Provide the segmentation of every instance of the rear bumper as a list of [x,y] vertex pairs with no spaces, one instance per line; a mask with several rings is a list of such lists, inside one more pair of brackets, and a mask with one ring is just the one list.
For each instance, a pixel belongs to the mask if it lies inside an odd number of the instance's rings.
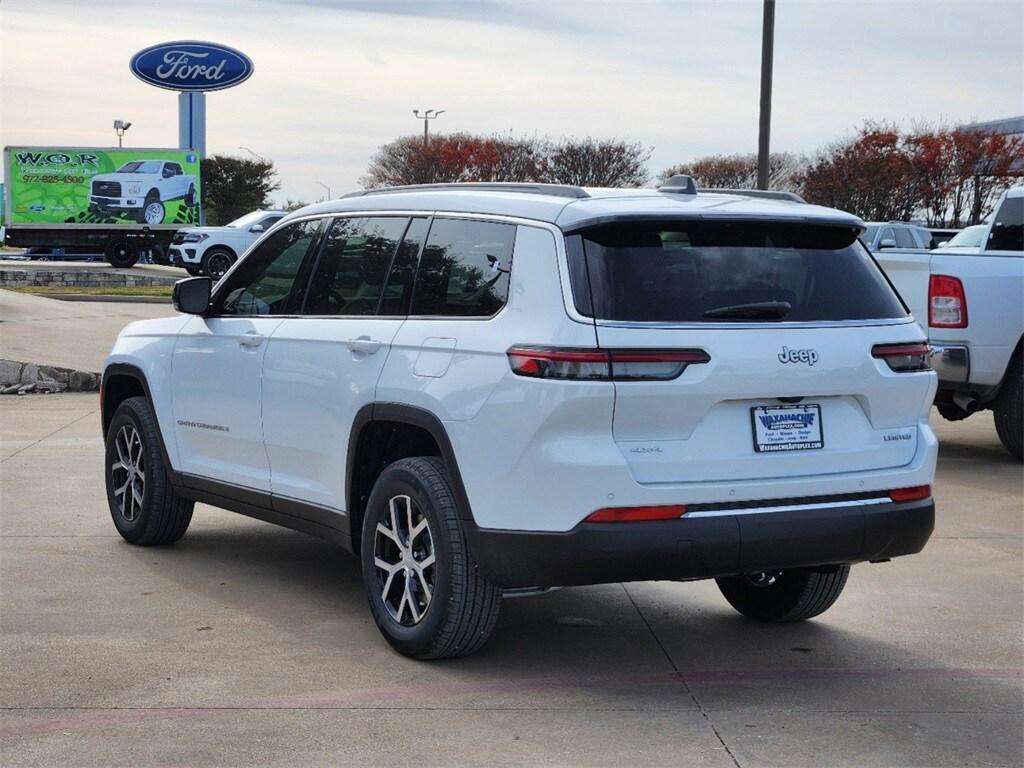
[[506,531],[470,527],[467,533],[471,549],[484,575],[504,587],[545,587],[660,579],[703,579],[752,572],[878,560],[920,552],[934,528],[934,502],[929,499],[905,503],[865,503],[757,513],[723,514],[666,521],[613,524],[581,524],[566,533]]
[[940,388],[955,388],[966,384],[969,380],[970,356],[968,347],[961,345],[948,345],[932,342],[931,364],[938,376]]

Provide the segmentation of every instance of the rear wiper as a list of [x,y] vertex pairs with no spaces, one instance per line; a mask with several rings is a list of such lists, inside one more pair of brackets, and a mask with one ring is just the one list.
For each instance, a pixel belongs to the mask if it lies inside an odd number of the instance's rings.
[[762,320],[780,320],[792,309],[791,303],[784,301],[767,301],[719,307],[708,310],[702,314],[702,318],[713,319],[739,319]]

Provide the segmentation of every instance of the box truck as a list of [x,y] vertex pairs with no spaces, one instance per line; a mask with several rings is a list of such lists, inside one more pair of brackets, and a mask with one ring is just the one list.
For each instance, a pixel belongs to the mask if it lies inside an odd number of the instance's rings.
[[158,260],[165,252],[177,228],[200,224],[201,196],[199,153],[190,149],[157,149],[9,146],[4,149],[4,244],[17,247],[79,247],[102,250],[109,264],[120,268],[134,265],[143,251],[151,251]]

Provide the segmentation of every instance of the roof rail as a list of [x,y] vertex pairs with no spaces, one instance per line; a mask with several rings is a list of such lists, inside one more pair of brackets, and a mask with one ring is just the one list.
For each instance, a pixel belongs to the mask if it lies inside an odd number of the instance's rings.
[[757,198],[780,200],[802,203],[807,203],[801,196],[794,192],[789,191],[777,190],[744,189],[724,188],[704,188],[700,191],[724,194],[729,194]]
[[555,184],[504,182],[458,182],[456,183],[441,183],[408,185],[371,189],[345,194],[344,198],[358,197],[377,194],[442,191],[457,191],[466,190],[548,195],[552,196],[576,199],[589,198],[590,196],[583,187]]
[[658,192],[663,192],[680,194],[697,195],[697,188],[692,176],[681,174],[676,174],[669,178],[663,186],[658,187]]

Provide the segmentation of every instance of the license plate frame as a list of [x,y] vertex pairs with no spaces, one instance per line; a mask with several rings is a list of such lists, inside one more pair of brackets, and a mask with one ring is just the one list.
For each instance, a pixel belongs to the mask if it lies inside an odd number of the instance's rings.
[[824,433],[820,403],[795,403],[782,405],[764,405],[754,406],[750,408],[753,448],[756,453],[788,453],[794,451],[819,450],[824,447]]

